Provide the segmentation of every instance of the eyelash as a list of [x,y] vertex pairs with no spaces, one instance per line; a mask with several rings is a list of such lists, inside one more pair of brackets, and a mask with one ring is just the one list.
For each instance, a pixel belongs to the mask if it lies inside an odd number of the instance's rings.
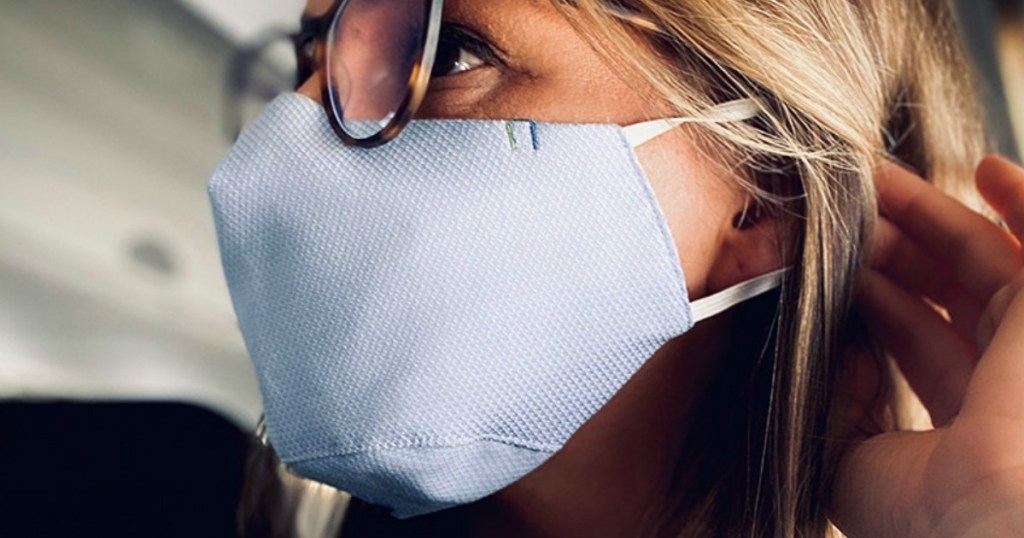
[[[441,26],[436,58],[432,76],[437,77],[454,76],[474,70],[479,67],[504,65],[504,62],[491,45],[484,39],[471,30],[458,24],[443,22]],[[463,52],[467,52],[480,61],[479,65],[465,67]],[[461,71],[453,72],[446,64],[452,62],[464,64]],[[444,55],[446,45],[453,47],[458,54],[454,57],[450,54]]]

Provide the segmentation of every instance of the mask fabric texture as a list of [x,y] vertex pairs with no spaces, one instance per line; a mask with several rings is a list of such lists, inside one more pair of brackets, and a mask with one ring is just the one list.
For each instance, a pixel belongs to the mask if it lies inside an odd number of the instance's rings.
[[299,474],[338,487],[366,501],[392,508],[396,517],[407,518],[478,500],[508,485],[539,466],[611,398],[660,346],[691,328],[695,322],[679,260],[669,229],[621,126],[549,124],[522,121],[416,120],[395,140],[372,150],[346,147],[335,137],[320,106],[301,95],[279,96],[239,140],[209,182],[225,272],[244,339],[253,361],[263,397],[268,438],[284,462]]

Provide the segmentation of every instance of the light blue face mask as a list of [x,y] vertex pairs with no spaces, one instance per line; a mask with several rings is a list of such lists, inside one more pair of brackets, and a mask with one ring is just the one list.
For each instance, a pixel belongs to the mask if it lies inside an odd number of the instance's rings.
[[[372,151],[347,147],[338,142],[319,105],[294,93],[281,97],[245,132],[209,182],[225,271],[238,318],[262,390],[269,441],[295,472],[345,490],[366,501],[392,508],[395,517],[406,518],[474,501],[500,490],[539,466],[612,397],[657,349],[702,319],[779,285],[777,272],[691,304],[673,239],[632,147],[686,120],[661,120],[630,127],[495,121],[414,120],[396,140]],[[721,107],[702,121],[735,121],[753,116],[750,103],[740,102]]]

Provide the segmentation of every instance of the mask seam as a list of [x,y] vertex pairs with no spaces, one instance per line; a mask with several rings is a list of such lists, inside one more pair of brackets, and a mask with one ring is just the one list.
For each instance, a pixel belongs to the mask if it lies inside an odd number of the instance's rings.
[[511,438],[505,438],[493,436],[482,436],[471,438],[430,438],[400,443],[378,443],[358,448],[334,450],[321,454],[310,454],[294,457],[281,457],[289,463],[301,463],[337,457],[353,457],[371,453],[422,448],[429,449],[458,448],[482,442],[492,443],[510,447],[530,450],[536,452],[555,453],[563,446],[559,444],[531,443]]

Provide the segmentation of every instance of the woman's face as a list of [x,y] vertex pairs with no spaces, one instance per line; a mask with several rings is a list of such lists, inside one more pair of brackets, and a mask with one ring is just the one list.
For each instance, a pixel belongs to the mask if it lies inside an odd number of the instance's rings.
[[[642,80],[625,81],[615,73],[548,1],[498,0],[447,0],[444,7],[444,22],[457,26],[473,37],[457,53],[461,62],[445,76],[434,76],[417,117],[487,119],[527,118],[539,121],[557,122],[630,124],[657,117],[658,104],[644,101]],[[684,128],[678,128],[639,147],[637,153],[671,229],[680,255],[691,298],[695,299],[773,268],[765,238],[740,233],[732,224],[736,214],[743,209],[744,199],[734,181],[714,176],[712,167],[699,156],[692,138]],[[300,88],[300,92],[319,102],[322,72],[315,75]],[[307,0],[307,14],[322,14],[332,6],[333,0]]]

